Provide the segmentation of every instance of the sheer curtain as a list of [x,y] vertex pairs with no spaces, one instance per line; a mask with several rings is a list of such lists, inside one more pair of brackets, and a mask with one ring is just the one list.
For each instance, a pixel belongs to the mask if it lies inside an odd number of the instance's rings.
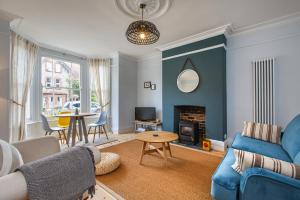
[[107,59],[89,59],[88,61],[90,70],[91,84],[92,88],[94,88],[96,94],[97,100],[101,107],[101,110],[107,112],[108,119],[108,123],[107,125],[109,130],[111,130],[111,61],[108,57]]
[[11,32],[11,47],[10,82],[11,93],[10,116],[10,141],[13,142],[23,140],[25,136],[25,113],[26,103],[33,75],[37,59],[38,49],[39,47],[35,44],[23,38],[14,32]]

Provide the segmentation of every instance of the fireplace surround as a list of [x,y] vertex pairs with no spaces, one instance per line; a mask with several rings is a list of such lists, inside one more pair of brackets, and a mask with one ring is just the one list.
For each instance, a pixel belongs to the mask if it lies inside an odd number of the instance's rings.
[[174,106],[174,129],[179,135],[179,142],[184,144],[191,145],[197,145],[202,143],[203,138],[205,138],[205,107],[200,106],[188,105],[178,105]]

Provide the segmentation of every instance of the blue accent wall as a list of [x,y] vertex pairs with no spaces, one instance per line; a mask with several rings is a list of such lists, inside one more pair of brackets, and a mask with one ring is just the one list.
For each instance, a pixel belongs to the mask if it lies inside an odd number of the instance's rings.
[[[205,107],[206,121],[206,137],[211,139],[223,141],[227,130],[226,123],[227,125],[226,116],[226,50],[222,47],[219,48],[170,59],[163,61],[163,68],[162,72],[163,82],[163,129],[169,131],[174,131],[174,106],[179,105],[184,105],[201,106]],[[182,93],[177,87],[177,77],[179,74],[187,57],[191,58],[197,69],[200,79],[199,87],[192,93]],[[162,52],[163,58],[199,49],[221,44],[226,44],[226,39],[224,35],[220,35],[215,37],[179,47]]]

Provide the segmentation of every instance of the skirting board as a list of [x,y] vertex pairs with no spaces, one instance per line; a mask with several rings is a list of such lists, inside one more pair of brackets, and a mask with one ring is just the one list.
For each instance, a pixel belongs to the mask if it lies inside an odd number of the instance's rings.
[[214,140],[210,139],[211,143],[211,147],[213,150],[220,151],[225,151],[225,142],[223,141]]
[[113,133],[121,134],[132,133],[134,132],[133,129],[134,131],[133,127],[129,127],[125,128],[116,130],[113,130]]

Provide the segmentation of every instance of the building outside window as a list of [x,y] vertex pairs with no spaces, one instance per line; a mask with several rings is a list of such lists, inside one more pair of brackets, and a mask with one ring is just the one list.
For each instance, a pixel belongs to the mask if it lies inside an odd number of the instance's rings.
[[42,93],[43,105],[42,112],[46,115],[53,115],[57,114],[61,111],[69,110],[73,112],[76,108],[80,110],[80,64],[57,59],[49,57],[41,57],[41,64],[42,68],[41,71]]
[[46,81],[45,83],[46,87],[51,87],[51,82],[52,82],[50,77],[48,77],[47,76]]
[[60,79],[56,79],[55,82],[56,80],[55,84],[55,87],[58,88],[60,88]]

